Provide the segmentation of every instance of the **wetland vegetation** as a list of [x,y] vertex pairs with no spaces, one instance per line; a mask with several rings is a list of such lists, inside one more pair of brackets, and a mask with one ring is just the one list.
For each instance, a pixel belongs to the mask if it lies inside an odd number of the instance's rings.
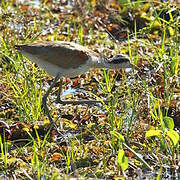
[[[180,147],[179,143],[180,127],[180,105],[179,101],[180,89],[179,79],[180,41],[180,7],[178,1],[154,1],[148,0],[144,1],[116,0],[80,0],[76,1],[70,0],[66,1],[40,0],[29,1],[25,0],[1,0],[0,5],[0,173],[1,179],[68,179],[72,178],[79,179],[180,179]],[[94,69],[73,79],[67,77],[63,78],[63,87],[62,98],[67,99],[97,99],[103,102],[92,106],[82,105],[61,105],[55,103],[59,82],[55,87],[48,100],[51,113],[59,132],[55,128],[50,129],[49,120],[43,110],[41,101],[42,97],[54,79],[36,65],[32,63],[15,49],[15,45],[20,44],[44,41],[63,41],[74,41],[89,48],[105,57],[111,57],[117,54],[121,53],[129,56],[133,64],[137,66],[139,70],[128,69],[115,71],[103,69]],[[108,98],[109,103],[102,103]]]

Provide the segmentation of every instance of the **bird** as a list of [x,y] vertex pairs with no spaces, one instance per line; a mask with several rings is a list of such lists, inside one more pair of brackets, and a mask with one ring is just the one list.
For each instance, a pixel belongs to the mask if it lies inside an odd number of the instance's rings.
[[86,47],[73,42],[59,41],[54,42],[42,42],[27,44],[15,45],[15,49],[21,53],[34,63],[35,63],[49,74],[55,77],[54,80],[45,94],[42,99],[42,103],[45,111],[52,125],[54,122],[51,116],[49,109],[47,105],[47,99],[54,86],[55,86],[58,80],[61,79],[57,97],[57,101],[62,104],[76,104],[92,102],[94,103],[98,101],[79,101],[81,102],[75,101],[64,101],[60,100],[60,96],[62,88],[62,78],[67,76],[71,78],[81,74],[85,73],[92,68],[104,68],[111,69],[132,68],[136,67],[130,61],[129,57],[125,55],[119,54],[111,58],[106,58],[101,56],[100,54],[93,51]]

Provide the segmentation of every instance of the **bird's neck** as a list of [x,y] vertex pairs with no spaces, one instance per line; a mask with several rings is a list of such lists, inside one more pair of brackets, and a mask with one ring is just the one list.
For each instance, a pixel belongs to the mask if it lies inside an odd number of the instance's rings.
[[108,59],[100,57],[96,58],[98,57],[92,58],[93,66],[93,67],[98,68],[116,69],[123,68],[129,68],[131,67],[129,58],[125,57],[121,56],[123,57],[116,56],[118,57],[115,56],[115,57]]
[[101,57],[102,58],[98,58],[95,62],[95,66],[93,67],[98,68],[104,68],[111,69],[115,69],[120,65],[109,63],[109,60],[105,58]]
[[94,68],[110,68],[110,64],[108,64],[106,59],[102,57],[95,57],[93,58],[92,59],[92,64]]

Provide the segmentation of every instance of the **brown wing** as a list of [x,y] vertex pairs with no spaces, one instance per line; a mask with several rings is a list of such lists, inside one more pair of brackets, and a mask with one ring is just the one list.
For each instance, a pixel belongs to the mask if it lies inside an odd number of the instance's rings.
[[50,42],[43,43],[45,42],[36,44],[28,45],[22,45],[16,46],[17,49],[21,51],[32,55],[32,56],[36,56],[36,58],[39,58],[44,60],[45,61],[49,62],[66,69],[67,67],[68,69],[70,64],[72,68],[80,67],[79,66],[83,64],[84,64],[88,61],[89,55],[99,55],[94,52],[84,47],[74,43],[67,42],[49,43]]

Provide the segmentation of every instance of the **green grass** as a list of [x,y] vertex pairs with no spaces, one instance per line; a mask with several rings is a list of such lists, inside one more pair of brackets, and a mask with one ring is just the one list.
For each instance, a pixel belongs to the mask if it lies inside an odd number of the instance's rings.
[[[56,179],[72,177],[81,179],[96,178],[106,179],[119,178],[137,178],[136,171],[142,170],[142,176],[146,177],[145,171],[152,173],[151,179],[160,179],[166,177],[168,170],[178,178],[177,172],[171,169],[177,166],[180,158],[179,151],[179,131],[175,125],[177,120],[175,114],[179,112],[178,99],[179,84],[178,80],[179,72],[179,36],[178,21],[179,13],[178,8],[175,4],[146,1],[119,1],[121,6],[111,3],[105,6],[101,3],[90,1],[81,6],[75,6],[72,13],[66,13],[62,14],[47,1],[41,4],[41,9],[36,9],[32,6],[32,11],[26,10],[27,6],[21,5],[14,6],[12,1],[2,2],[0,6],[2,27],[0,31],[0,89],[3,93],[0,93],[0,118],[10,125],[12,134],[2,133],[0,128],[0,141],[1,157],[0,162],[1,172],[9,178],[13,173],[18,179]],[[49,40],[61,40],[77,42],[82,45],[86,45],[91,49],[99,53],[104,57],[110,57],[121,52],[129,55],[132,63],[139,67],[140,71],[135,70],[114,72],[105,70],[91,71],[80,78],[82,87],[93,90],[88,95],[102,102],[99,106],[59,106],[55,104],[56,89],[52,92],[48,102],[53,118],[62,134],[60,135],[52,131],[48,131],[47,118],[41,106],[41,100],[46,90],[46,86],[51,78],[14,49],[15,44],[27,43]],[[124,25],[130,29],[123,43],[116,41],[114,32],[116,28],[111,30],[110,25],[118,25],[118,33],[121,38],[121,29]],[[9,25],[20,23],[25,28],[19,29],[13,28]],[[139,18],[144,21],[145,27],[139,30]],[[108,103],[104,103],[105,98],[111,101]],[[100,82],[92,82],[94,77]],[[65,80],[63,88],[68,87]],[[44,34],[42,30],[46,30],[48,34]],[[174,115],[168,112],[174,110]],[[33,16],[32,12],[39,14]],[[130,19],[127,14],[132,14]],[[32,124],[37,124],[36,129]],[[85,96],[80,93],[80,97]],[[23,122],[20,126],[19,121]],[[135,20],[130,22],[131,18]]]

